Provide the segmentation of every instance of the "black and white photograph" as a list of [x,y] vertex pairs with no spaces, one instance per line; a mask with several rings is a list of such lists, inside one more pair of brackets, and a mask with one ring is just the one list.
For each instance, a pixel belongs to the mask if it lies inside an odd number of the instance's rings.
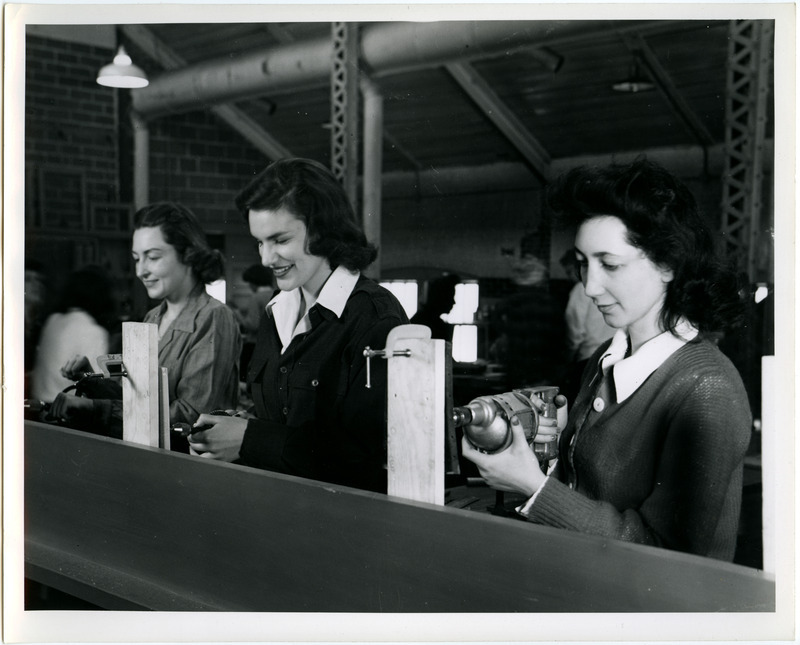
[[3,152],[3,641],[11,643],[170,642],[775,642],[796,640],[795,233],[795,5],[790,3],[386,4],[22,4],[4,3]]

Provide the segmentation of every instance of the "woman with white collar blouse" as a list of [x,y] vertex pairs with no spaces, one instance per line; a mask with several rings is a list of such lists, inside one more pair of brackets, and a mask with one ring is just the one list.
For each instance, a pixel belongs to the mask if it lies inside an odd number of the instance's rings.
[[402,306],[390,292],[360,273],[377,257],[377,249],[367,241],[341,185],[329,170],[317,162],[303,159],[282,159],[271,164],[237,195],[236,204],[248,223],[263,265],[271,269],[280,290],[265,307],[247,376],[256,416],[243,418],[201,415],[195,426],[210,426],[190,436],[191,450],[202,456],[379,492],[386,491],[385,449],[386,361],[373,361],[370,388],[366,387],[366,363],[363,353],[364,347],[383,348],[390,329],[408,322]]
[[713,240],[688,190],[665,170],[652,163],[640,160],[628,165],[573,169],[551,187],[550,204],[563,223],[577,227],[575,250],[585,291],[617,334],[595,352],[584,373],[580,389],[559,442],[559,459],[547,475],[541,470],[516,420],[512,420],[513,443],[508,450],[488,456],[463,440],[463,450],[491,486],[529,497],[516,511],[531,522],[727,560],[734,556],[741,503],[743,460],[751,435],[751,412],[740,374],[710,338],[738,317],[741,305],[733,277],[714,259]]
[[[156,202],[139,209],[135,215],[131,252],[137,278],[142,282],[150,299],[159,302],[144,317],[142,322],[157,325],[159,366],[167,368],[168,380],[169,418],[171,422],[193,423],[204,410],[236,408],[238,401],[238,362],[241,349],[241,338],[235,317],[230,307],[206,294],[205,286],[224,276],[224,262],[221,251],[211,248],[197,216],[184,205],[174,202]],[[116,399],[90,398],[60,393],[48,413],[54,418],[62,418],[67,425],[116,438],[123,437],[121,388],[117,387]],[[62,365],[62,376],[76,381],[86,371],[92,371],[89,358],[78,354]],[[172,450],[188,453],[188,446],[181,436],[172,438]]]

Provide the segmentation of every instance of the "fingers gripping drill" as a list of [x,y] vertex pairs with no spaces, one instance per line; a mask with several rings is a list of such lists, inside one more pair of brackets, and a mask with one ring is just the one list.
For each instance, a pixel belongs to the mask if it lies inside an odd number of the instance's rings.
[[552,459],[557,456],[558,432],[546,433],[539,433],[540,418],[556,419],[558,409],[566,404],[566,397],[559,395],[558,387],[543,386],[515,390],[505,393],[478,397],[465,406],[454,407],[453,420],[457,427],[462,427],[467,440],[476,448],[487,453],[496,453],[506,449],[512,443],[512,434],[510,428],[510,420],[514,417],[519,419],[528,442],[543,467]]

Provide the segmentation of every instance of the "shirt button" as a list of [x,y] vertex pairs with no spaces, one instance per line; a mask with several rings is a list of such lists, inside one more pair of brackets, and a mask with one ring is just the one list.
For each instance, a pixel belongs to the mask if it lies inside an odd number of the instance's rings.
[[601,412],[604,410],[605,406],[605,401],[600,397],[596,397],[598,398],[595,398],[592,405],[593,405],[593,409],[597,412]]
[[287,409],[289,408],[285,407],[282,409],[282,413],[285,415],[288,415],[289,410]]
[[287,369],[285,366],[281,366],[279,371],[283,374],[286,374],[288,370]]
[[317,379],[313,379],[311,382],[311,384],[313,387],[317,387],[319,385],[319,381]]

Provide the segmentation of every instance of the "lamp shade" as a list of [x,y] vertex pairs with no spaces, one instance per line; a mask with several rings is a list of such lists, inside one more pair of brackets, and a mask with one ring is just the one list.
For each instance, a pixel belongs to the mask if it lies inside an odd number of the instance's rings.
[[653,83],[644,77],[633,77],[633,76],[613,84],[612,89],[619,92],[623,92],[634,93],[653,90],[655,86]]
[[112,63],[101,68],[99,71],[96,79],[98,84],[109,87],[124,88],[139,88],[146,87],[149,83],[146,75],[143,70],[133,64],[131,59],[126,52],[123,46],[120,46],[116,55]]
[[613,84],[612,90],[619,92],[635,93],[649,91],[655,89],[655,84],[645,75],[640,72],[638,55],[635,55],[628,77]]

